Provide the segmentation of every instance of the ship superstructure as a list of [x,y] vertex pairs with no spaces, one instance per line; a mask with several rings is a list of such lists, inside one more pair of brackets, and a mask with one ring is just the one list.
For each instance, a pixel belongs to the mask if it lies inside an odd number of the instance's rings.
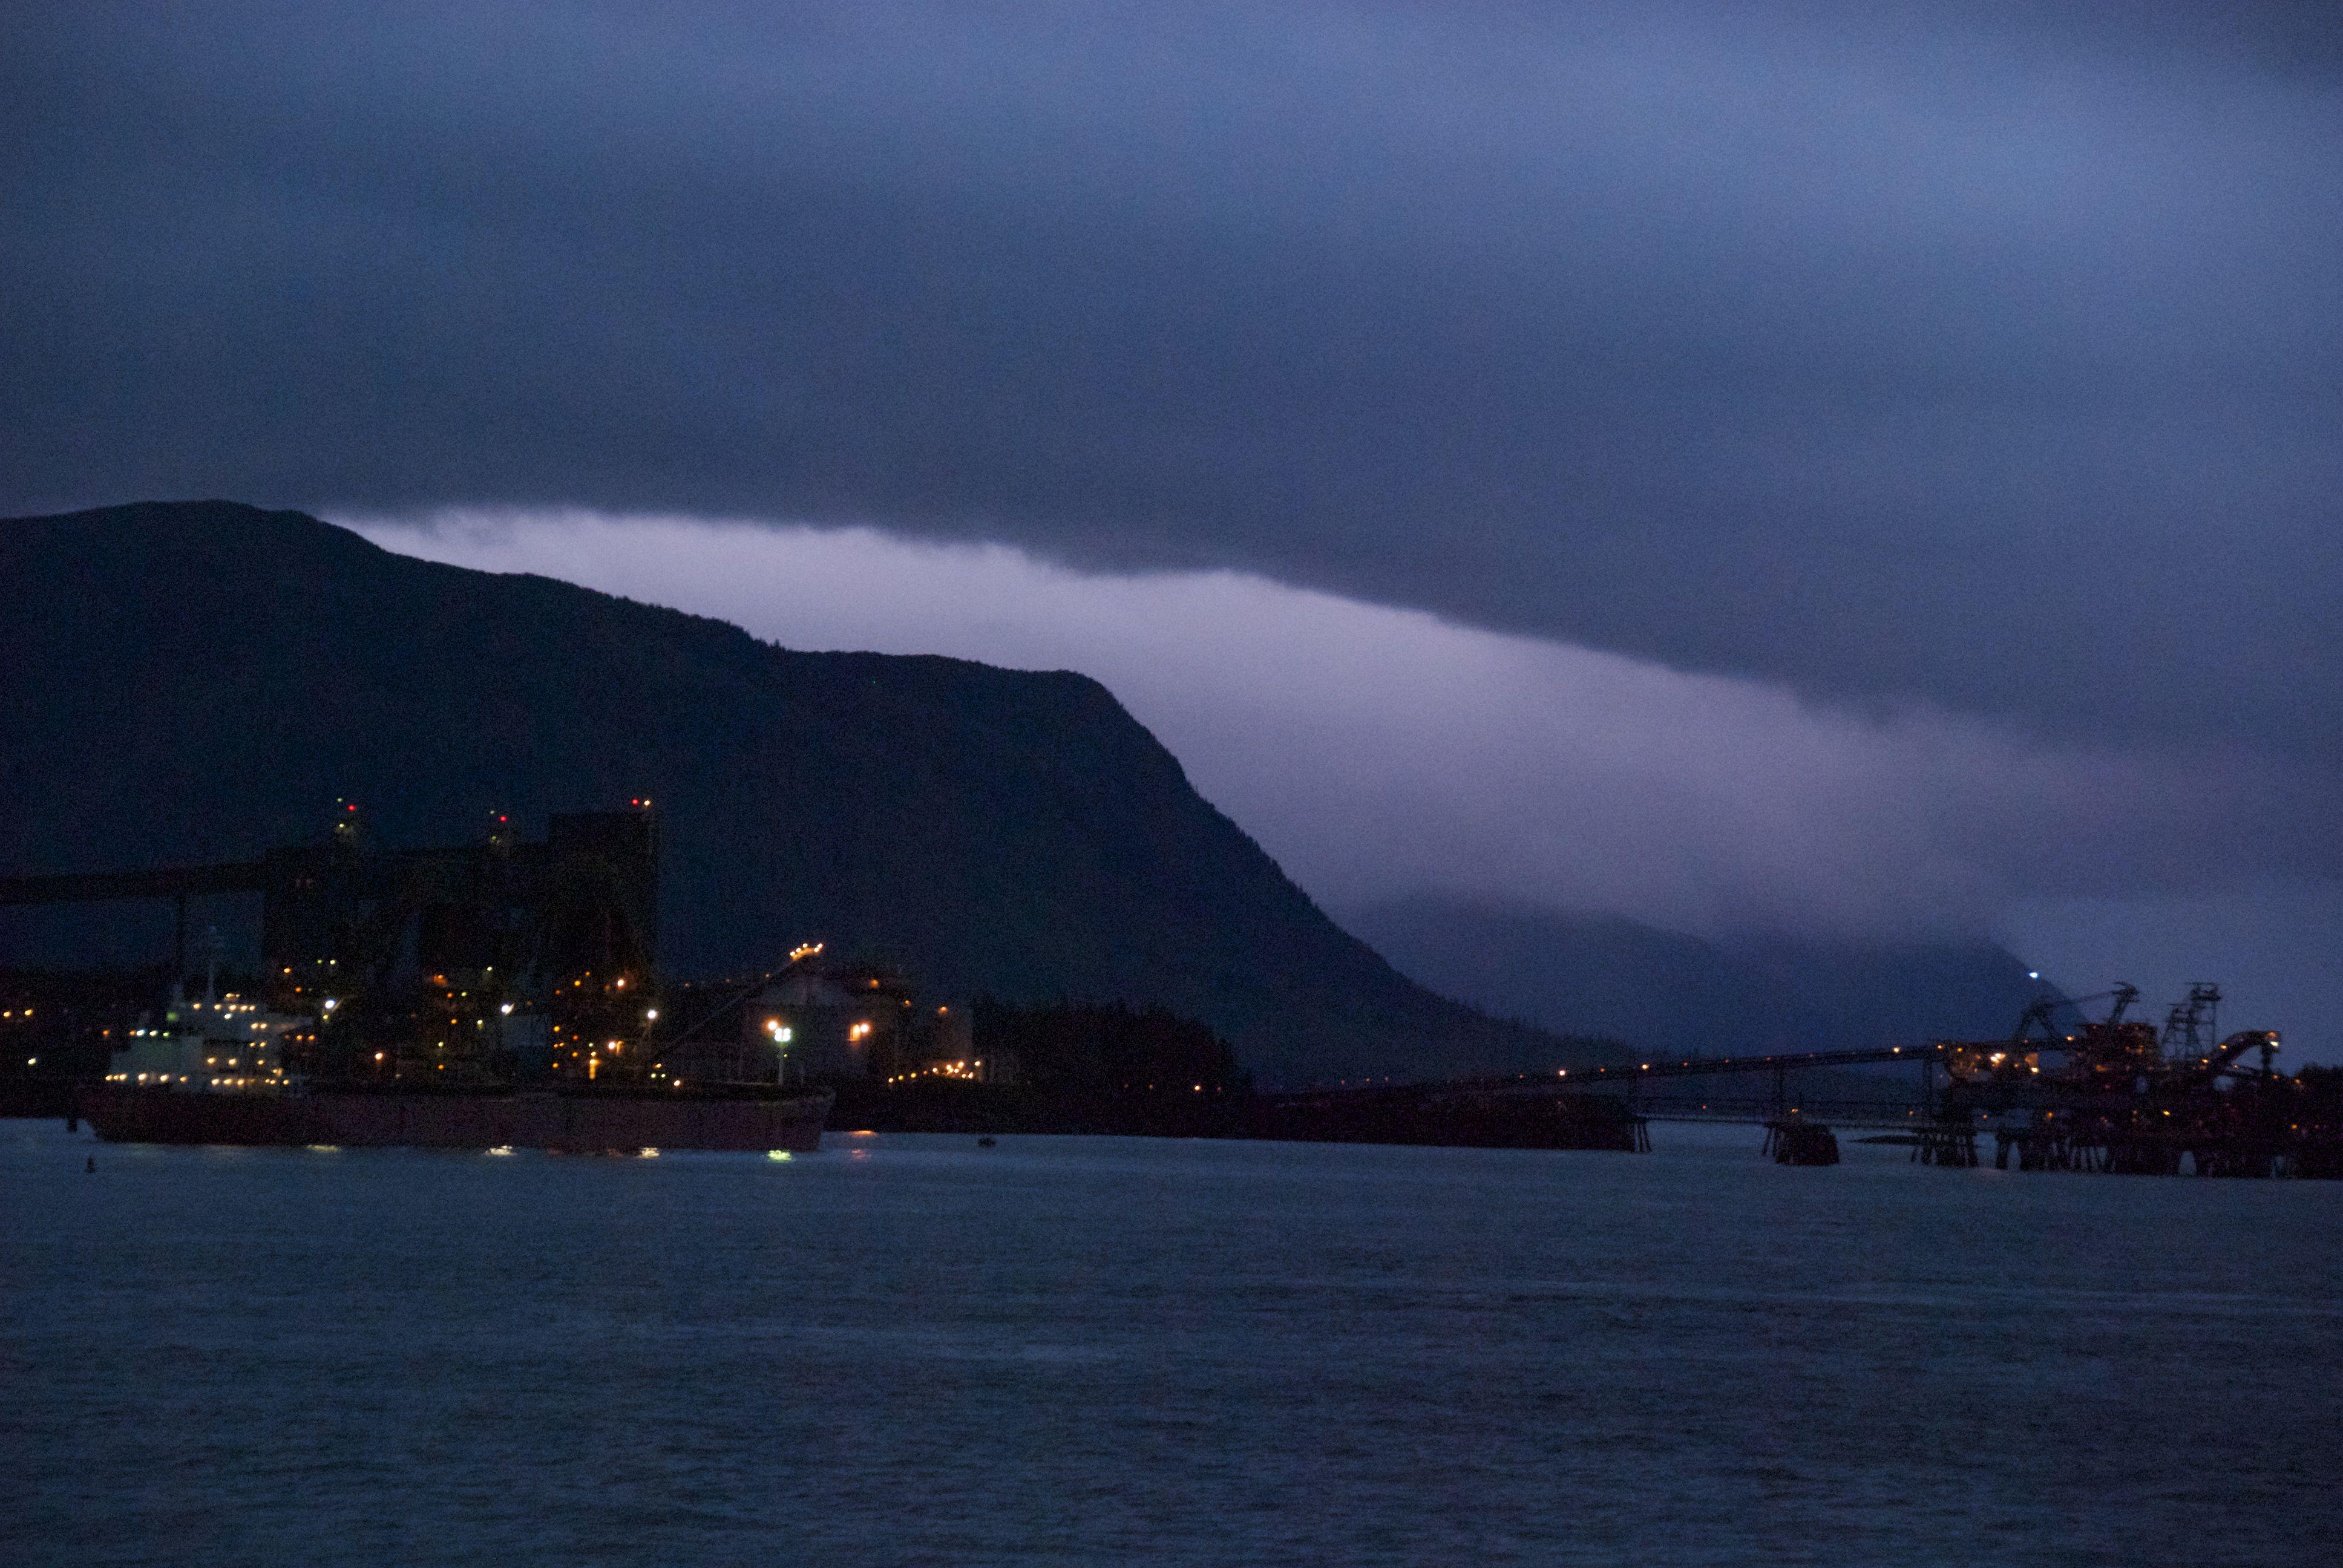
[[273,1011],[233,991],[224,996],[191,1000],[176,993],[158,1020],[129,1030],[116,1051],[106,1081],[113,1084],[205,1092],[275,1092],[301,1081],[297,1064],[313,1053],[317,1025],[315,1018]]

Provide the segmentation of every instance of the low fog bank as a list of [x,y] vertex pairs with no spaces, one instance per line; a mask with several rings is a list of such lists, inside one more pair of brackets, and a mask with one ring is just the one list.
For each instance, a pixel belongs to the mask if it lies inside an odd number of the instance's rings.
[[[1739,947],[1776,940],[1867,946],[2001,941],[2077,991],[2135,980],[2156,1000],[2189,978],[2227,979],[2242,1021],[2249,1009],[2315,1052],[2343,1023],[2327,1000],[2343,903],[2333,880],[2298,872],[2309,794],[2284,768],[2247,755],[2151,756],[2043,740],[2009,727],[1924,709],[1870,714],[1815,706],[1766,683],[1697,675],[1539,638],[1498,634],[1225,571],[1098,576],[1045,564],[1011,547],[918,544],[879,532],[577,514],[442,512],[423,519],[347,519],[391,549],[487,569],[533,572],[722,618],[789,647],[948,654],[1016,668],[1073,668],[1101,679],[1182,759],[1193,781],[1337,916],[1424,895],[1584,916],[1614,916]],[[2269,901],[2264,890],[2288,874],[2308,894]]]

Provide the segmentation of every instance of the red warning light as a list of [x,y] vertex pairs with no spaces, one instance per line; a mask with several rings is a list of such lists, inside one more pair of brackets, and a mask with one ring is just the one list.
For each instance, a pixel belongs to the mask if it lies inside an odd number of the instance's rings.
[[345,811],[354,813],[357,810],[357,807],[354,804],[346,804]]

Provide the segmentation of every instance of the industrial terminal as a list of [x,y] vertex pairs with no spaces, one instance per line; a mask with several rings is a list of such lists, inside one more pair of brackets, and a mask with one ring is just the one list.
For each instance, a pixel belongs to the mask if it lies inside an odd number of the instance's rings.
[[[69,978],[48,986],[55,1056],[104,1054],[105,1070],[72,1100],[102,1137],[150,1141],[526,1146],[596,1151],[699,1147],[799,1150],[816,1147],[830,1096],[786,1082],[779,1063],[723,1057],[720,1075],[662,1060],[661,990],[657,965],[659,829],[650,800],[639,799],[618,811],[552,815],[543,841],[522,842],[500,815],[471,846],[387,851],[369,846],[358,804],[339,802],[329,832],[249,861],[0,880],[0,902],[17,904],[160,898],[175,905],[174,948],[165,995],[143,997],[136,980],[76,992]],[[208,940],[202,994],[191,994],[187,900],[224,891],[260,896],[259,970],[247,990],[220,990],[216,943]]]
[[[2137,988],[2036,1000],[2006,1038],[1863,1050],[1619,1062],[1496,1078],[1261,1092],[1204,1026],[1111,1005],[1020,1009],[986,999],[930,996],[898,968],[806,940],[751,976],[671,981],[658,966],[659,821],[649,799],[618,810],[551,815],[543,839],[523,839],[500,814],[469,845],[415,849],[375,847],[357,802],[337,802],[329,829],[249,861],[0,879],[0,905],[164,900],[175,910],[169,965],[127,976],[51,974],[11,979],[0,1027],[53,1071],[27,1079],[45,1111],[87,1118],[103,1137],[157,1141],[513,1146],[630,1151],[663,1147],[813,1149],[822,1127],[957,1132],[1094,1132],[1534,1148],[1647,1149],[1649,1121],[1673,1115],[1762,1123],[1765,1152],[1786,1165],[1836,1164],[1839,1131],[1908,1145],[1917,1162],[2027,1171],[2259,1177],[2343,1175],[2343,1073],[2311,1067],[2286,1075],[2275,1030],[2218,1031],[2219,988],[2197,984],[2158,1027],[2138,1014]],[[217,933],[190,934],[188,901],[221,893],[258,895],[257,971],[223,984]]]

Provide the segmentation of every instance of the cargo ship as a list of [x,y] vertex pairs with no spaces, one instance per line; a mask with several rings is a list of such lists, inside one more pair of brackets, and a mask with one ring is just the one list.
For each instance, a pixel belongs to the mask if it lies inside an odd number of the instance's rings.
[[779,1091],[756,1085],[658,1092],[638,1089],[533,1091],[346,1087],[226,1092],[133,1082],[103,1084],[84,1091],[78,1111],[102,1140],[117,1142],[307,1147],[403,1147],[635,1154],[655,1151],[816,1151],[833,1099],[827,1090]]
[[[708,1051],[662,1020],[656,966],[658,832],[648,799],[634,799],[625,810],[551,815],[544,840],[525,843],[499,813],[479,843],[436,849],[377,850],[367,844],[357,803],[337,801],[327,834],[244,863],[0,881],[0,902],[164,896],[180,901],[167,1000],[113,1030],[106,1081],[81,1092],[73,1110],[107,1141],[186,1144],[519,1150],[636,1154],[654,1151],[815,1151],[833,1101],[830,1091],[782,1083],[779,1052]],[[243,991],[219,992],[221,942],[216,930],[200,997],[187,991],[186,899],[226,891],[261,895],[260,967]]]

